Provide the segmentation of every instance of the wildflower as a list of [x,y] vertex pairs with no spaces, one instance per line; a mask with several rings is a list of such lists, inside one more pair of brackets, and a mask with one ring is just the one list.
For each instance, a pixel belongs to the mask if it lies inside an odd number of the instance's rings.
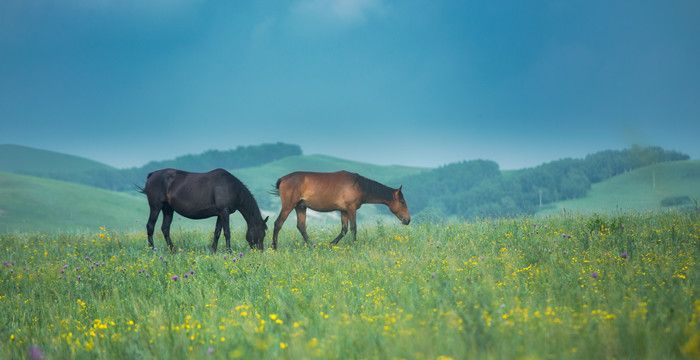
[[279,345],[280,349],[284,350],[285,349],[289,346],[284,342],[280,342]]
[[214,348],[211,346],[209,346],[207,350],[207,355],[212,355],[214,351]]
[[13,266],[12,262],[6,261],[4,261],[3,264],[3,266],[7,267],[11,267]]
[[595,272],[595,271],[591,273],[591,277],[594,279],[598,279],[598,275],[599,276],[597,272]]
[[179,280],[179,276],[178,275],[174,275],[171,277],[172,281],[177,281]]
[[238,255],[241,259],[244,255],[241,251]]
[[620,257],[624,259],[627,259],[628,258],[628,254],[627,251],[622,251],[624,252],[620,253]]
[[31,360],[41,360],[43,356],[42,355],[41,349],[37,345],[33,345],[29,348],[28,357]]
[[195,274],[194,270],[190,270],[189,274],[191,275],[189,276],[193,276]]
[[278,317],[277,315],[273,313],[274,314],[270,314],[269,316],[270,320],[275,321]]

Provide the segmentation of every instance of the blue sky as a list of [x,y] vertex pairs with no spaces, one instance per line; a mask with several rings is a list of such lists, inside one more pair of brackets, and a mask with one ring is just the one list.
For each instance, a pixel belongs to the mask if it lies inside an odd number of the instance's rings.
[[504,168],[517,168],[568,156],[581,156],[601,149],[625,147],[635,143],[658,145],[700,157],[700,20],[700,1],[482,1],[295,0],[281,1],[127,0],[83,0],[43,1],[3,0],[0,5],[0,143],[16,143],[85,156],[117,166],[129,166],[209,149],[278,141],[300,144],[306,153],[321,153],[374,163],[434,166],[458,160],[480,158],[496,160]]

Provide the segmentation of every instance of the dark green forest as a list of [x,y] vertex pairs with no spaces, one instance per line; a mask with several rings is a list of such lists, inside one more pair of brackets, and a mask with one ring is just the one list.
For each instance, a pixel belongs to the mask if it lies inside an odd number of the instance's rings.
[[419,214],[419,218],[433,220],[448,216],[466,218],[511,216],[533,214],[542,206],[558,201],[582,197],[586,195],[592,184],[640,167],[666,161],[688,160],[689,156],[678,152],[665,150],[659,147],[635,147],[623,150],[608,150],[591,154],[582,159],[565,158],[540,165],[536,167],[512,171],[501,171],[497,163],[486,160],[465,161],[446,165],[435,169],[401,179],[407,200],[414,214]]

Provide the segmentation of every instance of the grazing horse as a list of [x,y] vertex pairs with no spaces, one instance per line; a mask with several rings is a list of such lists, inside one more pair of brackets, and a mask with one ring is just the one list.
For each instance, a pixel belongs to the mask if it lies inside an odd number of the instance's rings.
[[308,236],[306,229],[306,208],[321,212],[340,211],[342,228],[340,233],[330,244],[336,244],[344,237],[347,232],[349,221],[353,239],[356,239],[356,211],[364,204],[384,204],[407,226],[410,221],[410,215],[402,193],[402,187],[394,189],[355,173],[344,171],[330,173],[310,172],[293,172],[279,179],[275,186],[277,190],[272,192],[281,198],[281,211],[274,225],[272,248],[276,250],[279,231],[291,211],[296,209],[297,221],[297,227],[307,244]]
[[147,196],[150,209],[150,213],[147,225],[148,245],[153,248],[153,236],[155,224],[161,209],[163,213],[162,230],[165,240],[171,251],[174,247],[170,235],[170,227],[174,212],[191,219],[202,219],[216,216],[217,220],[211,250],[216,252],[221,231],[223,227],[227,250],[231,252],[229,216],[237,210],[241,213],[247,224],[246,239],[251,248],[263,249],[263,242],[267,228],[266,222],[268,218],[263,219],[256,201],[251,193],[241,181],[224,169],[216,169],[206,173],[194,173],[173,169],[161,169],[148,174],[145,187],[139,190]]

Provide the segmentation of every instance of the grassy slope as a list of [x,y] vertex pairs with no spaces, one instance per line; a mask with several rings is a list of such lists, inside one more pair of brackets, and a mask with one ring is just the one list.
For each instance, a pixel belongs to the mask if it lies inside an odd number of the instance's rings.
[[112,169],[110,166],[96,161],[76,156],[22,146],[16,145],[2,144],[0,147],[0,171],[5,172],[20,173],[43,174],[68,174],[92,170],[108,169]]
[[[674,196],[689,196],[696,199],[700,199],[700,160],[681,161],[656,164],[631,171],[614,177],[594,185],[585,198],[564,201],[556,203],[553,208],[544,210],[538,214],[550,214],[564,210],[578,212],[609,212],[619,210],[656,210],[661,209],[660,202],[663,198]],[[653,187],[653,173],[656,178],[656,188]]]
[[109,191],[82,185],[28,176],[5,173],[0,173],[0,233],[14,231],[74,231],[84,229],[95,229],[102,225],[125,229],[139,228],[143,225],[147,210],[145,199],[128,194]]
[[279,251],[250,252],[239,228],[234,234],[235,255],[207,253],[208,233],[173,233],[174,241],[183,251],[174,255],[146,250],[142,234],[111,233],[102,238],[92,234],[65,236],[0,235],[1,260],[9,263],[0,267],[0,359],[23,359],[33,344],[41,348],[46,358],[111,359],[171,358],[314,359],[438,359],[443,356],[455,359],[647,359],[699,358],[700,348],[700,272],[697,265],[700,219],[696,213],[622,215],[623,228],[606,228],[604,232],[590,231],[591,216],[558,216],[545,219],[523,219],[365,228],[357,242],[343,241],[334,249],[323,245],[333,235],[311,228],[317,246],[305,247],[294,229],[283,231]]

